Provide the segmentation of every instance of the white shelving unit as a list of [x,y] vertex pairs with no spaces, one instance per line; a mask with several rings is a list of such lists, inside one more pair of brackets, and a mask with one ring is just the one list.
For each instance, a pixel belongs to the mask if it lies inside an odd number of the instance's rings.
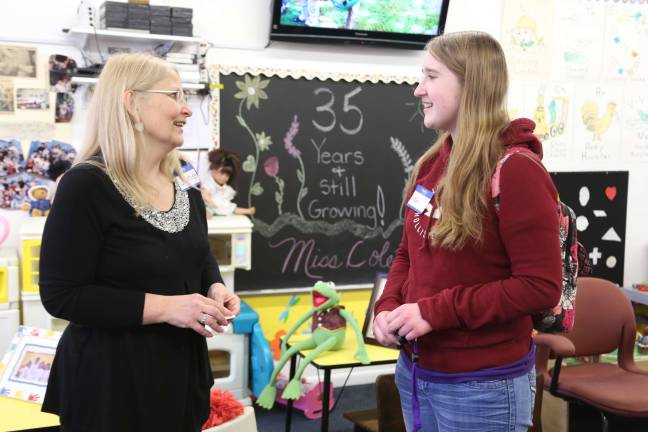
[[[77,84],[86,84],[91,85],[95,84],[98,80],[98,78],[86,77],[72,77],[70,82]],[[182,87],[185,89],[198,90],[207,88],[205,83],[182,83]]]
[[[141,31],[123,29],[115,30],[97,29],[90,27],[76,27],[62,30],[75,40],[75,44],[84,49],[90,45],[94,51],[102,51],[102,48],[106,48],[111,44],[115,44],[119,46],[128,46],[135,45],[138,47],[150,47],[163,42],[174,42],[174,45],[179,46],[182,51],[189,51],[192,47],[196,49],[204,40],[199,37],[193,37],[169,35],[153,34]],[[71,82],[78,84],[92,85],[97,82],[97,78],[89,77],[72,77]],[[182,83],[182,88],[190,90],[198,90],[205,89],[206,83]]]
[[194,44],[200,44],[204,40],[198,37],[152,34],[141,31],[129,30],[108,30],[89,28],[72,28],[62,30],[71,36],[83,39],[96,35],[97,37],[107,41],[112,40],[122,40],[126,39],[130,40],[149,41],[171,41],[189,45]]

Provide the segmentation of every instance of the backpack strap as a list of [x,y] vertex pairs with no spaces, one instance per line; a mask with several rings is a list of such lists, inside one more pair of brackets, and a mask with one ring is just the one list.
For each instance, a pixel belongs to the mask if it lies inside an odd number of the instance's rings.
[[507,147],[504,154],[496,165],[495,171],[491,179],[491,197],[493,201],[493,205],[498,213],[500,208],[499,202],[500,190],[500,183],[501,169],[504,163],[512,156],[516,154],[519,154],[533,161],[544,170],[547,170],[535,154],[526,147],[517,146],[513,147]]

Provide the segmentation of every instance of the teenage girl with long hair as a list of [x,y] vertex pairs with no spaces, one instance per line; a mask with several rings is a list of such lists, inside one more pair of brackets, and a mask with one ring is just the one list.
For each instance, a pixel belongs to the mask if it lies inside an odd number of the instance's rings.
[[[498,42],[482,32],[462,32],[443,35],[429,42],[425,50],[421,80],[414,93],[423,105],[425,126],[441,132],[438,140],[419,158],[407,187],[407,204],[402,240],[392,264],[384,292],[375,308],[374,335],[384,345],[401,345],[403,349],[396,368],[396,378],[408,431],[526,431],[531,424],[535,391],[534,348],[532,340],[532,314],[556,306],[561,294],[561,264],[556,190],[546,170],[541,165],[542,145],[533,133],[535,125],[530,119],[509,120],[505,104],[508,82],[505,56]],[[498,162],[510,145],[524,147],[536,155],[513,154],[501,169],[499,211],[495,209],[491,196],[491,180]]]

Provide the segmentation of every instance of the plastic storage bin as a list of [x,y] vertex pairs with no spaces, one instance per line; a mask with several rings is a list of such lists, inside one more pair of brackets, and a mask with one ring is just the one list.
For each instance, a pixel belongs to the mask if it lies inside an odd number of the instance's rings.
[[18,255],[14,249],[2,249],[0,252],[0,356],[4,355],[7,350],[12,339],[17,331],[20,324],[20,320],[19,267]]
[[39,291],[39,263],[42,234],[46,218],[44,217],[34,217],[26,220],[21,224],[20,233],[22,276],[22,290],[21,295],[23,318],[23,324],[32,327],[62,331],[67,325],[67,321],[52,317],[44,308],[41,301]]
[[20,311],[17,309],[9,309],[7,310],[0,310],[0,358],[7,352],[12,339],[17,332],[20,324]]
[[240,215],[233,215],[231,216],[216,216],[208,220],[208,235],[212,251],[218,263],[221,268],[226,267],[239,268],[249,270],[251,269],[251,236],[253,224],[248,217]]
[[20,297],[19,293],[20,289],[19,278],[19,265],[18,256],[15,250],[11,249],[0,249],[0,310],[14,309],[18,309]]
[[233,291],[234,289],[234,277],[235,269],[239,268],[247,270],[251,270],[251,237],[253,225],[247,216],[240,215],[233,215],[229,216],[216,216],[208,220],[208,238],[212,252],[218,264],[225,285]]
[[251,401],[248,395],[248,383],[250,356],[250,334],[254,326],[258,321],[258,314],[245,303],[241,301],[241,312],[232,322],[226,334],[217,334],[213,337],[207,339],[207,346],[214,379],[213,387],[230,391],[236,399],[240,400],[245,405],[250,405]]

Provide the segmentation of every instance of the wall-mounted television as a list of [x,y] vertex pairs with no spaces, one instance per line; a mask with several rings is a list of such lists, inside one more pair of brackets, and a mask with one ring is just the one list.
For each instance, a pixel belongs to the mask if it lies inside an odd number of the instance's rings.
[[373,44],[414,48],[419,48],[432,38],[443,33],[448,7],[449,0],[274,0],[271,40],[311,42],[335,42]]

